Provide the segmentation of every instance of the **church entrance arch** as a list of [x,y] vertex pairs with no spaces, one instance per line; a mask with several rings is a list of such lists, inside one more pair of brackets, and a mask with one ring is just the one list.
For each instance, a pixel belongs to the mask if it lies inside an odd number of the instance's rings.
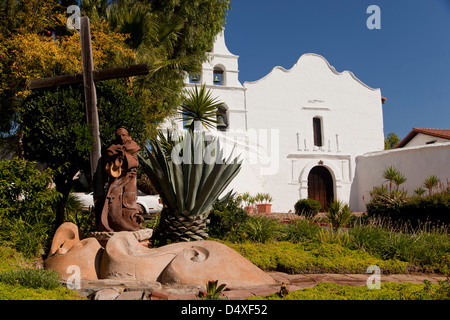
[[326,167],[322,166],[315,166],[310,170],[308,177],[308,198],[313,199],[319,201],[322,207],[322,211],[328,211],[328,205],[334,198],[334,189],[333,178],[330,172]]

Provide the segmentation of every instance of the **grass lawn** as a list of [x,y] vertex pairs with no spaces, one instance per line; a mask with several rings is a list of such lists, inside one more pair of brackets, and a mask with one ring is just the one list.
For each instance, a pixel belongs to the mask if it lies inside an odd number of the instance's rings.
[[339,244],[304,242],[306,243],[293,243],[285,241],[274,241],[265,243],[254,243],[250,242],[240,243],[223,242],[227,245],[238,252],[253,263],[262,269],[268,271],[279,271],[292,274],[305,273],[366,273],[367,268],[371,265],[378,265],[383,273],[406,273],[409,267],[409,263],[395,259],[390,259],[384,260],[362,250],[352,250]]
[[435,284],[427,283],[422,284],[404,283],[390,283],[386,282],[381,284],[381,289],[368,289],[367,286],[358,286],[340,285],[332,283],[320,283],[315,286],[295,291],[289,292],[286,296],[282,297],[279,293],[263,296],[257,296],[246,299],[249,300],[450,300],[450,287],[448,283]]
[[50,271],[41,269],[33,270],[30,266],[31,261],[27,260],[18,252],[8,247],[0,247],[0,300],[82,300],[86,299],[75,292],[62,286],[58,281],[58,278]]

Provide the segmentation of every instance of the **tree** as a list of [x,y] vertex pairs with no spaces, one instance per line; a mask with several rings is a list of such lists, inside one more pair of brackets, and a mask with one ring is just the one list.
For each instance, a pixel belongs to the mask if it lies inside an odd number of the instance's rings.
[[200,122],[204,128],[214,128],[217,123],[217,119],[216,119],[218,107],[223,103],[216,98],[213,98],[210,90],[207,90],[204,83],[199,90],[196,85],[192,90],[186,90],[185,95],[182,100],[181,109],[181,116],[184,121],[185,119],[185,127],[189,129],[193,133],[195,122]]
[[391,134],[390,132],[385,140],[385,150],[392,149],[393,149],[397,146],[400,141],[399,137],[394,133],[392,131]]
[[[32,79],[81,72],[82,65],[81,60],[79,34],[66,28],[66,8],[59,5],[58,1],[45,1],[41,0],[19,1],[10,0],[2,3],[1,15],[9,24],[11,28],[7,30],[1,25],[0,42],[0,67],[2,71],[0,75],[0,107],[3,115],[0,121],[0,132],[5,136],[13,134],[21,135],[21,129],[17,124],[17,117],[20,112],[21,104],[31,92],[28,89],[28,82]],[[94,63],[96,69],[118,66],[122,60],[132,60],[136,55],[125,44],[126,35],[113,31],[105,21],[96,21],[91,24]]]
[[83,0],[82,9],[91,17],[97,17],[108,22],[114,30],[129,36],[125,42],[136,54],[136,62],[141,63],[147,63],[151,69],[148,76],[133,80],[133,91],[148,103],[147,122],[149,135],[155,136],[157,124],[168,115],[173,115],[181,102],[185,73],[192,73],[201,71],[201,64],[208,59],[207,53],[212,47],[216,35],[224,28],[226,12],[230,5],[230,0],[119,0],[105,5],[106,0]]
[[[92,137],[86,119],[82,85],[75,86],[61,86],[51,89],[39,90],[28,96],[23,105],[19,121],[20,125],[24,128],[23,143],[26,158],[40,162],[57,171],[54,179],[56,190],[63,195],[56,207],[56,221],[58,225],[64,221],[65,204],[73,185],[73,177],[80,170],[86,169],[85,172],[89,172],[88,162],[92,144]],[[111,82],[97,84],[99,119],[102,148],[107,148],[115,136],[116,129],[121,126],[125,127],[137,142],[141,144],[145,144],[144,125],[141,106],[134,97],[123,90],[118,90],[120,86]]]

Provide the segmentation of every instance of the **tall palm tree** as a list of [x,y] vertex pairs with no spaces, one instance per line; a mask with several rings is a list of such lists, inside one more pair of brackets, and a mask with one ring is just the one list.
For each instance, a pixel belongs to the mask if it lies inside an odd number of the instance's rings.
[[218,123],[216,118],[218,107],[223,103],[216,98],[213,98],[210,90],[207,90],[206,85],[204,84],[198,89],[197,85],[191,90],[186,90],[183,99],[182,97],[181,113],[180,111],[182,117],[186,122],[185,128],[192,132],[194,131],[195,122],[200,122],[205,129],[214,128],[217,123]]

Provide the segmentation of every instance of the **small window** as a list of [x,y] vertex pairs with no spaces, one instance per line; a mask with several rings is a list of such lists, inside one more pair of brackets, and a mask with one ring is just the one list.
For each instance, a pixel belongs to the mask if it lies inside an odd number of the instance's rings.
[[431,144],[435,144],[433,143],[437,142],[437,140],[433,140],[426,142],[427,145]]
[[222,69],[215,67],[213,71],[213,81],[214,85],[223,85],[224,79],[223,80],[224,73]]
[[200,75],[197,73],[193,74],[190,74],[189,77],[189,83],[193,83],[196,84],[200,83]]
[[314,141],[314,145],[318,147],[322,147],[323,146],[322,137],[322,119],[318,117],[314,117],[313,120],[313,127]]

